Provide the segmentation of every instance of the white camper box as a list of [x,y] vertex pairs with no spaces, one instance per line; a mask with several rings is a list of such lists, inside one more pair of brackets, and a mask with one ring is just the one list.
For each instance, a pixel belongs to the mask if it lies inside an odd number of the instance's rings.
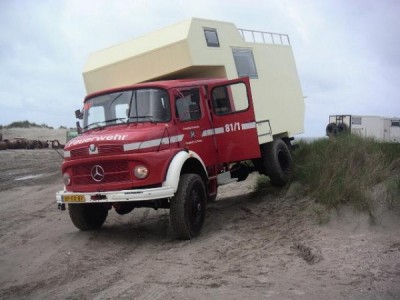
[[400,118],[396,117],[391,118],[387,117],[371,116],[347,115],[331,115],[329,118],[329,123],[327,127],[327,134],[330,135],[338,132],[349,131],[353,134],[357,134],[364,137],[371,137],[380,141],[400,143]]
[[303,132],[304,124],[304,100],[288,35],[248,30],[237,29],[233,23],[214,21],[194,18],[184,22],[165,28],[128,42],[94,53],[89,57],[85,66],[83,76],[87,92],[91,93],[103,90],[142,82],[171,79],[204,78],[218,78],[222,77],[232,79],[244,76],[250,76],[251,86],[260,144],[272,141],[274,136],[279,137],[290,137]]

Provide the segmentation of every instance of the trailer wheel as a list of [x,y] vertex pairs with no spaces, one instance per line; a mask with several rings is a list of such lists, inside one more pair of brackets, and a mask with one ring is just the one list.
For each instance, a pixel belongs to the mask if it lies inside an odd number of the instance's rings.
[[347,132],[348,128],[346,124],[342,123],[341,123],[337,125],[337,130],[338,134],[342,134]]
[[289,181],[292,174],[292,159],[290,151],[286,143],[281,139],[279,139],[265,145],[263,153],[263,161],[266,174],[270,179],[272,185],[277,186],[282,186],[286,185]]
[[327,125],[326,130],[326,135],[330,137],[336,135],[337,131],[337,127],[336,123],[331,123]]
[[200,176],[196,174],[183,174],[180,178],[178,189],[175,195],[171,200],[170,207],[170,221],[175,234],[178,239],[187,240],[197,236],[199,234],[204,222],[206,209],[206,202],[207,198],[205,186]]
[[70,217],[74,225],[79,229],[83,231],[97,229],[101,227],[105,221],[107,217],[108,213],[108,209],[104,205],[100,204],[69,204],[69,211]]

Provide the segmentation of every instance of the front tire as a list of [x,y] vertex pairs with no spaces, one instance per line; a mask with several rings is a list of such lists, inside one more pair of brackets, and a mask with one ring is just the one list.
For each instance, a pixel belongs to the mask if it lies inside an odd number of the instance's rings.
[[99,229],[102,226],[106,219],[108,214],[108,210],[103,204],[99,204],[95,203],[96,204],[69,204],[69,211],[70,217],[74,225],[79,229],[83,231]]
[[280,187],[286,185],[289,181],[291,177],[292,173],[292,159],[290,151],[286,143],[282,139],[278,139],[264,146],[263,157],[264,168],[266,173],[270,179],[272,185]]
[[205,217],[207,196],[205,186],[200,176],[196,174],[183,174],[180,178],[178,189],[175,195],[171,200],[170,207],[170,221],[175,234],[178,239],[187,240],[199,235],[204,222]]

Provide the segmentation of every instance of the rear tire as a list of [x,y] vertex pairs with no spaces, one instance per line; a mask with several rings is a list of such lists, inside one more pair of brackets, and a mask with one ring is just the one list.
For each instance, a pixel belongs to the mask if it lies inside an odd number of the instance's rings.
[[289,148],[285,142],[281,138],[274,141],[265,145],[263,153],[263,161],[266,174],[270,179],[272,185],[280,187],[286,185],[290,180],[292,173],[292,159],[291,154]]
[[330,137],[333,136],[335,136],[337,133],[337,127],[336,123],[331,123],[327,125],[326,130],[326,135]]
[[178,189],[175,195],[171,200],[170,207],[170,221],[175,234],[178,239],[187,240],[199,235],[204,222],[205,217],[207,196],[205,186],[200,176],[196,174],[183,174],[180,178]]
[[337,125],[337,133],[339,134],[343,134],[347,132],[348,128],[346,124],[342,123],[341,123]]
[[70,217],[74,225],[79,229],[83,231],[92,230],[100,228],[104,223],[108,214],[108,209],[102,204],[95,204],[71,204],[67,207],[69,207],[69,211]]

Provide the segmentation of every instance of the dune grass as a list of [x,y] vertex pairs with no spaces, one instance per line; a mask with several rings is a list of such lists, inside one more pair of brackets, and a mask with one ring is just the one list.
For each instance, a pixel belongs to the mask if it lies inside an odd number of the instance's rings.
[[299,147],[294,153],[294,160],[295,164],[293,180],[298,180],[306,187],[306,191],[315,202],[329,209],[336,208],[344,204],[352,206],[356,210],[366,212],[373,216],[374,199],[370,196],[372,188],[378,184],[384,182],[388,185],[388,192],[391,196],[391,201],[397,202],[400,190],[400,144],[383,143],[353,135],[344,135],[334,138],[317,140],[311,143],[300,143]]
[[[353,135],[343,135],[330,139],[320,139],[309,143],[305,142],[300,142],[297,149],[293,153],[294,169],[292,181],[300,182],[303,188],[301,197],[308,197],[312,202],[313,208],[323,223],[327,218],[326,214],[332,209],[338,209],[344,205],[351,206],[357,211],[367,212],[373,218],[374,206],[373,188],[379,184],[384,184],[386,190],[385,195],[386,199],[378,199],[394,205],[400,203],[400,144],[383,143]],[[265,191],[269,181],[263,178],[257,182],[254,193],[259,194],[261,190]]]

